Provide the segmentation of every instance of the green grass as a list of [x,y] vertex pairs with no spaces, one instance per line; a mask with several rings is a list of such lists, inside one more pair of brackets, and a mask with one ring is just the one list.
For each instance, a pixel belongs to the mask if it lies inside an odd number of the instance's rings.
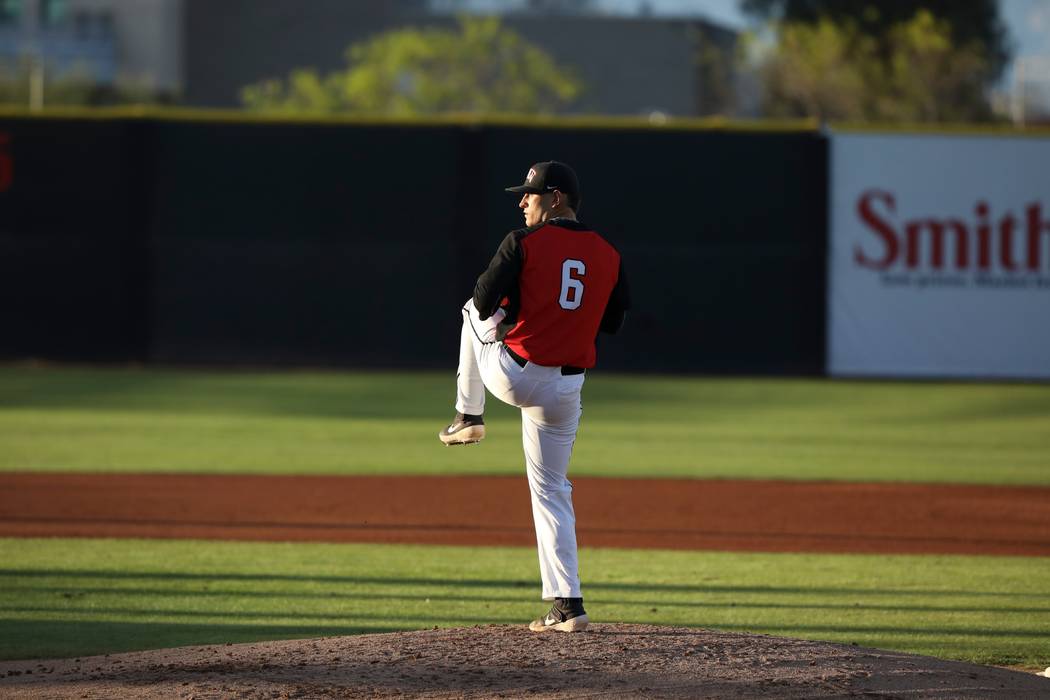
[[[543,612],[534,549],[128,540],[0,539],[0,658],[71,656],[170,646],[348,634],[494,623],[519,624]],[[1046,640],[1050,637],[1050,559],[1010,557],[819,555],[679,552],[584,549],[580,554],[588,611],[594,620],[680,625],[835,641],[992,664],[1038,666],[1047,662]]]
[[[0,470],[385,474],[517,474],[523,472],[518,412],[490,398],[487,414],[488,438],[481,446],[464,449],[443,449],[434,436],[452,415],[454,372],[313,372],[226,373],[193,371],[10,366],[0,366]],[[892,383],[773,379],[718,379],[614,375],[595,371],[584,386],[585,413],[572,465],[573,475],[816,479],[1024,484],[1050,484],[1050,384]]]

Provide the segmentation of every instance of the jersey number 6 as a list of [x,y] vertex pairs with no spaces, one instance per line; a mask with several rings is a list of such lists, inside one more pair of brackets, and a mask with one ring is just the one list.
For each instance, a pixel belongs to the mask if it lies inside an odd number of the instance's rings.
[[562,279],[559,304],[563,309],[570,310],[578,309],[581,305],[585,286],[580,278],[586,275],[586,267],[583,261],[572,259],[566,259],[562,265]]

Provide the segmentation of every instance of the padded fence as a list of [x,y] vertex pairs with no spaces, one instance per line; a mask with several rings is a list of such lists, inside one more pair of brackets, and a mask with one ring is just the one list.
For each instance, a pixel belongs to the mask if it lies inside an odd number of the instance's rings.
[[0,287],[9,303],[0,338],[0,357],[215,364],[449,368],[455,363],[460,306],[505,233],[522,225],[516,198],[502,189],[521,181],[531,162],[555,158],[575,165],[585,194],[580,218],[616,243],[625,258],[635,306],[621,335],[599,342],[599,366],[622,371],[820,374],[824,369],[827,145],[818,133],[701,130],[636,127],[613,128],[248,122],[188,119],[39,119],[0,117],[0,158],[11,165],[6,187],[0,187]]

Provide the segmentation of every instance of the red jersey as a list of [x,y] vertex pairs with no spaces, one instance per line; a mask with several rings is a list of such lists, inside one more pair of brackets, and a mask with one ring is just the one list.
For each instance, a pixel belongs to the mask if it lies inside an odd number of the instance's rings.
[[500,324],[502,341],[521,357],[540,365],[591,368],[596,362],[595,340],[599,330],[615,333],[619,328],[629,304],[621,254],[600,235],[579,222],[567,219],[553,219],[535,226],[513,232],[505,238],[485,273],[478,280],[473,299],[482,319],[490,317],[505,299],[506,317]]

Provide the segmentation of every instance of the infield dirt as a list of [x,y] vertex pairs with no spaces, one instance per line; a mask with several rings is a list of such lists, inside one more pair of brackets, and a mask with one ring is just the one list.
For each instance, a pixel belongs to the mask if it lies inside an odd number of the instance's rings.
[[[822,698],[862,696],[942,698],[1050,698],[1050,680],[1021,672],[851,646],[756,635],[626,624],[594,624],[585,634],[532,634],[523,626],[493,626],[218,646],[198,646],[76,659],[1,662],[0,695],[6,698],[375,697],[466,698],[515,697],[542,698]],[[534,544],[528,489],[522,477],[321,477],[23,474],[0,474],[0,536],[144,537],[499,545]],[[574,489],[580,545],[723,550],[1050,555],[1050,488],[793,482],[578,479]]]
[[[528,488],[524,477],[337,477],[0,473],[0,536],[53,536],[193,538],[243,540],[357,542],[532,546],[535,542]],[[580,546],[781,552],[992,554],[1050,556],[1050,488],[990,486],[809,482],[583,479],[575,480],[574,497]]]

